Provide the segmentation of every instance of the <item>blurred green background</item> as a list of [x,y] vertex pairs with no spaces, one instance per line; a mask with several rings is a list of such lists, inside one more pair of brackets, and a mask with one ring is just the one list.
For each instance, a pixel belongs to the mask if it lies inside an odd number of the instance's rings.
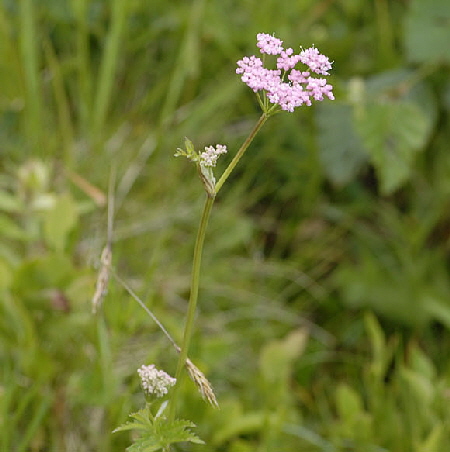
[[335,62],[330,79],[337,99],[276,116],[265,125],[216,201],[206,242],[196,331],[190,356],[214,385],[221,409],[216,411],[201,400],[192,382],[186,380],[180,416],[193,420],[206,446],[180,445],[177,450],[248,452],[445,452],[450,446],[450,144],[450,2],[446,0],[1,0],[0,17],[0,450],[17,452],[84,451],[122,451],[132,442],[127,433],[110,433],[144,404],[135,369],[150,362],[174,375],[177,356],[161,333],[121,286],[112,280],[100,316],[90,312],[101,250],[107,238],[106,200],[111,167],[117,170],[112,258],[116,269],[180,342],[189,289],[191,255],[204,194],[192,164],[172,156],[187,135],[197,147],[225,143],[230,151],[218,171],[230,160],[260,115],[254,95],[235,75],[236,60],[256,52],[256,33],[273,33],[291,48],[315,46]]

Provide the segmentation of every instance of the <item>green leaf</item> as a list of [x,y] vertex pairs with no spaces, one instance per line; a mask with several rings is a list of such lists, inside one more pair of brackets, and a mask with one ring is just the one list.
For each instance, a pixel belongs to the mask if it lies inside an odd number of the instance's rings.
[[191,421],[181,420],[169,421],[163,417],[153,418],[150,412],[150,406],[148,403],[145,408],[129,416],[135,419],[135,421],[125,423],[114,430],[113,432],[129,430],[137,430],[141,431],[141,436],[127,450],[131,452],[153,452],[167,447],[174,443],[181,442],[190,442],[198,444],[205,444],[200,438],[188,429],[196,426]]
[[450,62],[450,53],[448,47],[450,40],[450,2],[447,0],[413,0],[410,5],[406,17],[404,31],[404,40],[407,57],[410,62],[421,63],[439,60],[445,62]]
[[364,148],[361,138],[357,133],[353,122],[352,109],[350,105],[335,101],[332,103],[320,103],[316,110],[316,118],[319,130],[318,138],[319,152],[319,156],[327,176],[331,181],[337,185],[343,185],[351,181],[357,174],[368,158],[366,150]]
[[418,106],[408,101],[386,101],[382,103],[371,102],[366,105],[365,111],[357,116],[357,125],[375,168],[380,181],[380,189],[383,194],[390,194],[398,188],[409,178],[416,153],[424,144],[427,137],[427,121]]
[[44,217],[43,230],[46,243],[52,248],[57,251],[62,251],[65,247],[67,243],[67,237],[70,232],[76,223],[78,216],[77,207],[72,197],[68,194],[63,194],[58,197],[51,209],[45,212]]
[[204,444],[204,442],[194,434],[187,429],[195,426],[196,425],[189,421],[183,420],[177,420],[170,422],[165,419],[160,418],[156,418],[152,427],[147,429],[135,442],[135,443],[127,449],[131,452],[152,452],[161,449],[166,448],[174,443],[181,442],[190,442],[198,444]]
[[150,406],[148,403],[145,408],[142,409],[135,413],[128,415],[137,421],[133,422],[129,421],[116,428],[113,432],[137,429],[146,430],[152,428],[152,424],[150,420]]

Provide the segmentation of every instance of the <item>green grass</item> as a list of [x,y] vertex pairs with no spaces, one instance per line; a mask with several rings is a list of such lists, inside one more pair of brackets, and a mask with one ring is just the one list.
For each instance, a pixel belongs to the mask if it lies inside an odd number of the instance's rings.
[[132,442],[127,433],[110,433],[144,404],[135,369],[150,362],[174,375],[177,356],[158,329],[118,283],[112,280],[100,315],[92,316],[90,305],[107,228],[105,199],[111,167],[117,168],[116,209],[113,232],[113,261],[117,270],[180,343],[189,294],[191,256],[204,195],[193,166],[172,156],[188,136],[198,148],[214,143],[226,143],[232,158],[260,115],[255,98],[234,73],[237,59],[254,52],[256,32],[274,33],[292,47],[315,45],[334,62],[332,79],[337,100],[270,119],[221,191],[212,212],[205,244],[196,327],[189,357],[203,370],[215,388],[221,410],[215,410],[204,403],[188,379],[181,390],[180,416],[193,420],[206,446],[179,446],[177,450],[235,452],[257,451],[306,452],[442,452],[450,442],[448,388],[450,378],[448,196],[450,192],[448,50],[448,2],[341,1],[331,2],[228,1],[58,1],[4,0],[0,5],[0,395],[0,450],[40,452],[80,450],[122,451]]

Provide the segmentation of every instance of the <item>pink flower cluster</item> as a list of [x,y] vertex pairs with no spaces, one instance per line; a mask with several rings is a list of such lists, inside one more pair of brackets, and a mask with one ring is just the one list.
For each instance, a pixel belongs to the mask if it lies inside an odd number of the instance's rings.
[[[245,83],[255,92],[263,90],[271,103],[279,105],[281,109],[291,112],[297,107],[303,105],[311,106],[311,98],[320,102],[326,96],[333,101],[332,85],[328,84],[326,78],[316,78],[311,76],[311,72],[322,75],[329,75],[328,71],[331,69],[331,63],[327,57],[319,53],[318,49],[312,47],[295,54],[292,48],[284,49],[282,45],[282,41],[268,34],[259,33],[257,37],[257,45],[262,54],[279,55],[277,59],[277,69],[273,70],[265,68],[261,59],[255,56],[245,57],[237,62],[236,74],[241,74],[241,80]],[[301,71],[294,68],[299,62],[305,64],[309,70]]]

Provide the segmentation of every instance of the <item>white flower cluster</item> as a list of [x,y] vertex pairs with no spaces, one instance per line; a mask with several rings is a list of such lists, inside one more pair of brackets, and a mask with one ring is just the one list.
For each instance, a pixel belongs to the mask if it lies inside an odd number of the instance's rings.
[[161,397],[167,394],[169,388],[175,385],[176,379],[172,377],[165,372],[157,369],[154,365],[142,365],[137,371],[139,375],[141,380],[141,385],[147,395],[153,394],[157,397]]
[[204,166],[209,167],[215,167],[218,158],[221,154],[225,154],[227,151],[226,145],[217,144],[216,147],[212,146],[205,147],[205,151],[204,151],[199,154],[200,160]]

